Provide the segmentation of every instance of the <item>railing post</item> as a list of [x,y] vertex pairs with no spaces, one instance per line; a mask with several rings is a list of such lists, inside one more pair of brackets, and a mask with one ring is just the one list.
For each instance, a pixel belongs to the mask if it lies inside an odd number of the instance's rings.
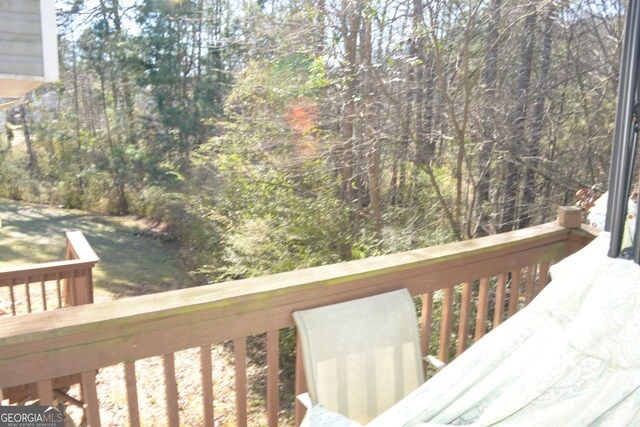
[[572,237],[578,236],[570,231],[575,230],[579,230],[582,225],[582,211],[580,208],[572,206],[562,206],[558,208],[558,224],[568,229],[567,251],[567,255],[573,254],[585,246],[585,243],[577,241]]
[[94,303],[93,294],[92,268],[87,268],[85,272],[84,285],[85,299],[85,303],[90,304]]
[[71,245],[71,243],[68,236],[66,237],[65,256],[64,260],[70,260],[74,259],[73,252]]
[[67,282],[72,284],[71,292],[74,293],[70,305],[80,305],[93,303],[93,295],[92,272],[91,267],[86,269],[77,271],[74,273],[81,273],[83,276],[78,276],[71,279]]
[[[83,270],[78,270],[72,273],[72,275],[64,281],[64,301],[67,306],[86,304],[93,303],[93,293],[92,268],[88,268]],[[65,260],[69,260],[84,259],[87,255],[91,258],[98,258],[95,254],[84,237],[80,232],[67,232],[66,241]],[[80,248],[74,248],[72,237],[76,244]],[[76,274],[81,273],[81,275]]]
[[[63,280],[63,288],[62,297],[64,306],[69,306],[76,305],[75,284],[75,278],[73,275],[70,277],[68,277]],[[68,236],[66,238],[65,253],[64,260],[66,261],[74,259],[72,250],[71,243]]]
[[558,224],[566,228],[580,228],[582,224],[582,211],[580,208],[572,206],[562,206],[558,208]]

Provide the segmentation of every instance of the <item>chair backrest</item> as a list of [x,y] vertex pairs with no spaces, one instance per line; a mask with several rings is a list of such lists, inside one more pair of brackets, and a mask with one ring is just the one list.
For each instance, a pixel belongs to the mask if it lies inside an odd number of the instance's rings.
[[389,293],[293,313],[300,340],[308,389],[313,403],[322,405],[329,410],[345,415],[363,424],[368,422],[400,400],[424,382],[424,376],[417,325],[417,319],[414,302],[407,290],[403,289]]

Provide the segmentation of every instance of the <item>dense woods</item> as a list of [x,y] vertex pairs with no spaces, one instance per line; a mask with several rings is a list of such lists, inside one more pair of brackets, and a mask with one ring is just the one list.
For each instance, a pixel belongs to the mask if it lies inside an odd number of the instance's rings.
[[427,0],[242,0],[58,0],[61,83],[38,90],[10,115],[15,127],[21,125],[25,144],[19,144],[9,135],[0,152],[0,196],[120,214],[142,215],[164,222],[195,274],[204,280],[230,279],[340,261],[513,230],[553,219],[557,205],[573,203],[577,190],[594,187],[602,192],[607,181],[624,11],[620,0]]

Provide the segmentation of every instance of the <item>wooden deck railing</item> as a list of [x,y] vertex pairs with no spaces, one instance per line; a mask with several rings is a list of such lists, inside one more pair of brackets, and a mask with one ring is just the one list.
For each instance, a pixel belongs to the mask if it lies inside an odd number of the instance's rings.
[[[28,321],[23,315],[65,307],[93,303],[93,293],[92,270],[99,259],[81,232],[75,231],[66,233],[65,261],[26,265],[0,269],[0,303],[3,307],[1,314],[17,316],[24,322]],[[36,386],[32,383],[24,383],[10,387],[0,387],[1,396],[11,402],[19,402],[35,394]],[[62,389],[79,382],[79,375],[66,375],[52,379],[52,386],[57,389]]]
[[[458,354],[525,305],[546,285],[549,266],[589,242],[593,236],[579,228],[572,229],[553,223],[504,234],[402,253],[266,276],[65,309],[64,317],[55,312],[36,313],[23,320],[8,317],[0,320],[0,388],[36,381],[41,401],[46,405],[53,399],[51,378],[81,372],[83,393],[89,425],[100,426],[99,398],[96,387],[96,370],[113,365],[122,364],[129,418],[128,425],[140,426],[136,360],[161,355],[164,368],[165,425],[178,426],[180,421],[174,353],[186,349],[199,349],[200,363],[201,390],[190,397],[201,399],[202,424],[214,425],[211,345],[232,340],[235,359],[235,425],[247,426],[247,337],[267,333],[266,409],[268,426],[277,426],[279,414],[279,337],[281,329],[293,326],[292,311],[345,301],[406,287],[422,302],[421,327],[424,352],[430,351],[446,361]],[[305,390],[301,364],[297,363],[296,393]]]
[[45,311],[57,308],[93,303],[92,270],[98,260],[97,256],[83,235],[80,231],[66,232],[65,261],[52,262],[0,269],[0,301],[3,311],[10,315],[26,314],[39,311]]

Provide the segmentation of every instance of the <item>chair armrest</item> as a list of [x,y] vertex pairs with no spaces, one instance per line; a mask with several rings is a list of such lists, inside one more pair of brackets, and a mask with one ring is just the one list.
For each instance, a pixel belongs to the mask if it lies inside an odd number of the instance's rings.
[[438,371],[442,370],[447,364],[434,356],[430,355],[424,357],[424,361],[428,364],[430,365]]
[[307,392],[296,396],[296,399],[303,405],[308,409],[309,409],[313,406],[309,393]]

